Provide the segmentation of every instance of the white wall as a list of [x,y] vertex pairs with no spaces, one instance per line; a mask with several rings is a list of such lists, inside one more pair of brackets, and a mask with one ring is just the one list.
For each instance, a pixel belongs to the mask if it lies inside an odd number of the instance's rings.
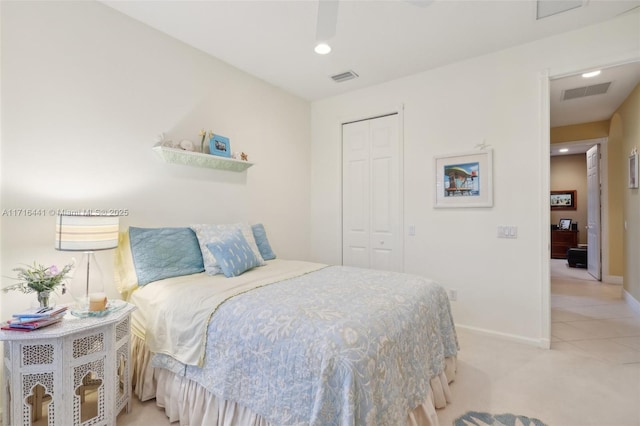
[[[416,226],[416,236],[410,237],[405,230],[405,271],[431,277],[447,287],[458,290],[458,301],[453,303],[454,317],[457,324],[545,346],[549,340],[548,311],[549,160],[548,155],[548,95],[543,94],[547,73],[552,76],[640,57],[639,13],[635,12],[596,26],[462,62],[348,94],[312,103],[312,161],[311,256],[313,260],[330,263],[341,263],[341,203],[340,199],[341,157],[340,123],[346,119],[361,118],[391,111],[398,105],[404,105],[404,134],[405,228],[412,224]],[[434,210],[434,156],[472,150],[483,141],[494,149],[494,208]],[[518,239],[496,239],[497,225],[518,225]]]
[[[2,76],[1,209],[44,209],[45,217],[1,216],[2,277],[13,276],[12,267],[36,260],[44,264],[67,262],[73,254],[53,250],[54,218],[48,213],[50,209],[128,208],[129,215],[121,218],[121,229],[131,226],[186,226],[191,223],[263,222],[279,257],[305,259],[309,254],[310,104],[96,2],[2,2]],[[166,131],[168,139],[190,139],[199,144],[198,131],[203,127],[230,138],[232,151],[245,151],[256,164],[243,174],[162,163],[151,150],[157,133]],[[36,300],[34,294],[3,293],[1,317]],[[107,276],[112,276],[113,251],[97,253]],[[13,282],[3,277],[2,287]]]

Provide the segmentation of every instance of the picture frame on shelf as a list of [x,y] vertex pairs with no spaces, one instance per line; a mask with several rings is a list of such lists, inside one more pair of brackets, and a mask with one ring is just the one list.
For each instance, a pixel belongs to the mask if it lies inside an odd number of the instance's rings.
[[550,196],[550,210],[577,210],[577,190],[564,190],[562,191],[551,191]]
[[213,155],[224,157],[231,158],[231,154],[230,143],[229,138],[219,135],[214,134],[210,139],[209,143],[210,153]]
[[435,208],[460,208],[493,207],[493,187],[492,164],[493,150],[487,150],[445,155],[435,157],[436,185]]
[[560,219],[558,227],[559,230],[569,230],[571,229],[572,221],[571,219],[563,218],[564,219]]
[[633,152],[629,157],[628,161],[629,169],[628,184],[628,188],[635,189],[639,187],[639,183],[638,181],[639,175],[638,156],[637,152]]

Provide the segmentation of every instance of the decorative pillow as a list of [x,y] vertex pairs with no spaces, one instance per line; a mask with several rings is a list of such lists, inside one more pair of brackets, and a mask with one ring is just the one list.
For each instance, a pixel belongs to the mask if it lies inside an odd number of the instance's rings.
[[218,238],[214,238],[213,241],[207,243],[206,246],[216,259],[218,267],[220,267],[226,278],[238,276],[247,271],[261,265],[240,229],[233,232],[224,234]]
[[271,260],[277,258],[271,247],[267,237],[265,229],[262,223],[252,225],[252,231],[258,248],[261,255],[264,260]]
[[130,246],[137,279],[137,285],[142,286],[156,280],[203,272],[204,268],[202,253],[195,233],[189,228],[143,228],[129,227],[129,234]]
[[223,273],[221,269],[218,265],[214,256],[207,247],[207,243],[211,242],[218,239],[225,234],[232,233],[233,231],[240,230],[245,238],[250,247],[256,256],[260,265],[264,265],[265,263],[261,255],[255,242],[251,228],[248,224],[241,223],[235,224],[201,224],[191,225],[191,229],[196,233],[204,261],[204,266],[207,274],[212,275]]

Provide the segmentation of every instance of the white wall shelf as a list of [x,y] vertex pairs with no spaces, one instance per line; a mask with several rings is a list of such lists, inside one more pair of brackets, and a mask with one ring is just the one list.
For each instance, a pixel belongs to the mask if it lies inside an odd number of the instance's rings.
[[165,162],[185,165],[237,172],[243,172],[254,164],[253,163],[207,154],[199,153],[161,146],[153,146],[153,151]]

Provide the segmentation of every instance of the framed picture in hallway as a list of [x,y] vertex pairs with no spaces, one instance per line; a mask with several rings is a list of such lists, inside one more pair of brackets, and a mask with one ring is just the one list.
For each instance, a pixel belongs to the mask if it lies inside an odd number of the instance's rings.
[[576,190],[568,190],[566,191],[551,191],[550,200],[550,206],[551,210],[577,210]]
[[638,179],[638,156],[637,152],[633,152],[629,157],[629,171],[628,188],[639,188]]
[[435,208],[460,208],[493,207],[492,178],[492,150],[486,150],[439,156],[435,157],[436,187]]
[[570,230],[571,228],[572,220],[570,219],[560,219],[558,227],[558,229],[563,230]]

